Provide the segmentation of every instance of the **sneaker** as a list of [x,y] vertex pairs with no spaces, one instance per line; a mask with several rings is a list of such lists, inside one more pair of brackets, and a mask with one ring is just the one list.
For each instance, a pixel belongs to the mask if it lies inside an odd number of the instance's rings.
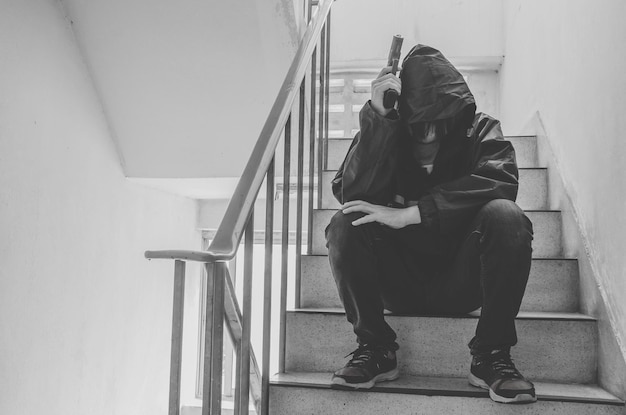
[[331,380],[331,387],[341,387],[353,389],[368,389],[373,387],[378,382],[398,379],[399,374],[395,352],[384,347],[380,346],[361,345],[354,351],[344,357],[352,356],[351,360],[341,369],[335,372]]
[[536,402],[536,398],[534,386],[531,382],[525,379],[516,368],[512,361],[508,350],[494,350],[489,353],[474,355],[472,359],[469,381],[471,385],[489,390],[490,397],[493,401],[501,403],[525,403]]

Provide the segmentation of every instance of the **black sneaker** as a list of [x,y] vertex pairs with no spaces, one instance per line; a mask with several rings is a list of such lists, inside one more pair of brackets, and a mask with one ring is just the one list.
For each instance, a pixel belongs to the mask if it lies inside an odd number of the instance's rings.
[[533,384],[525,379],[516,368],[512,361],[508,350],[494,350],[486,353],[474,355],[472,359],[469,381],[471,385],[489,390],[490,397],[493,401],[501,403],[529,403],[537,401]]
[[341,369],[335,372],[331,380],[331,387],[335,387],[355,389],[370,389],[378,382],[398,379],[399,375],[395,351],[393,351],[381,346],[361,345],[354,351],[345,357],[352,356],[351,360]]

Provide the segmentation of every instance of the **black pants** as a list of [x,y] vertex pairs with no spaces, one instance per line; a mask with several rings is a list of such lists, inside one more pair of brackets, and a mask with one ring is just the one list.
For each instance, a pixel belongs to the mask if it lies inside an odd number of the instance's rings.
[[376,223],[354,226],[350,223],[363,214],[344,214],[340,211],[333,217],[325,232],[331,267],[348,320],[353,326],[359,344],[375,344],[397,349],[396,334],[384,319],[383,310],[406,314],[453,314],[466,313],[483,307],[474,338],[469,344],[473,352],[511,347],[517,343],[515,317],[518,313],[528,278],[531,262],[533,232],[531,222],[516,204],[508,200],[498,199],[485,204],[474,218],[451,260],[443,261],[434,248],[435,240],[419,225],[396,230]]

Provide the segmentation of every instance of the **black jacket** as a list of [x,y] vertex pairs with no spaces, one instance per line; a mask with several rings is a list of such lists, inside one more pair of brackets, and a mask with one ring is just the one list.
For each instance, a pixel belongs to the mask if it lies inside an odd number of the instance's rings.
[[[394,110],[386,117],[379,116],[367,102],[360,112],[360,130],[355,137],[342,165],[332,182],[333,193],[340,203],[358,199],[384,205],[393,205],[394,195],[400,195],[407,201],[417,201],[422,218],[422,226],[434,233],[447,237],[461,233],[482,206],[490,200],[503,198],[515,201],[518,188],[518,172],[514,150],[510,142],[504,140],[499,121],[481,113],[475,114],[475,101],[462,76],[440,52],[427,46],[416,45],[405,59],[400,77],[403,85],[399,105],[399,113]],[[421,171],[411,152],[412,143],[406,125],[415,122],[434,121],[453,118],[455,127],[442,138],[432,172],[429,176]]]

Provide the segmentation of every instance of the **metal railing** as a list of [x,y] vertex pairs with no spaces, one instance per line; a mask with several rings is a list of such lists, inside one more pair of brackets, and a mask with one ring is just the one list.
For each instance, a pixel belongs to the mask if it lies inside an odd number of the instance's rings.
[[[300,258],[303,242],[305,145],[308,137],[308,166],[307,247],[310,254],[312,243],[312,221],[315,198],[319,209],[321,205],[321,192],[313,186],[316,180],[320,183],[327,145],[328,132],[330,13],[333,0],[307,1],[308,25],[288,72],[213,240],[207,251],[162,250],[145,252],[147,259],[175,259],[174,296],[171,350],[169,415],[180,414],[180,398],[185,270],[186,261],[197,261],[205,264],[207,277],[202,402],[202,415],[221,414],[222,402],[222,362],[224,322],[237,354],[234,408],[235,414],[248,414],[250,394],[258,414],[269,414],[269,373],[271,345],[272,271],[274,221],[275,155],[282,135],[284,139],[283,189],[280,287],[279,372],[285,371],[285,352],[288,258],[292,137],[291,124],[294,105],[298,97],[297,109],[298,123],[297,139],[296,208],[296,253],[295,304],[299,308],[300,278]],[[254,206],[264,180],[266,185],[265,252],[263,314],[262,371],[260,371],[251,344],[251,303],[253,270]],[[244,270],[242,308],[239,304],[227,265],[236,255],[244,234]],[[307,86],[310,111],[308,115],[309,129],[306,129]],[[316,85],[318,78],[320,86],[318,92]]]

